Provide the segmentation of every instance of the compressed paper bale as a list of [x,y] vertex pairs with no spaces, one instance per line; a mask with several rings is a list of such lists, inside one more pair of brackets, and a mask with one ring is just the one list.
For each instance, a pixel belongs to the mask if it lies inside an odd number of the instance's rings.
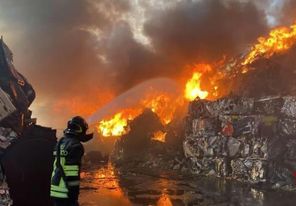
[[285,155],[285,159],[289,160],[293,160],[296,161],[296,140],[294,139],[289,139],[287,142],[286,146],[287,146]]
[[[252,115],[252,116],[232,115],[221,115],[220,114],[219,119],[221,122],[221,126],[222,130],[221,131],[223,135],[223,133],[227,136],[231,136],[236,137],[244,135],[248,135],[255,136],[257,133],[258,135],[258,129],[260,122],[260,116]],[[230,124],[233,128],[233,135],[225,134],[225,127],[229,127]]]
[[227,144],[229,156],[231,157],[235,157],[239,152],[240,151],[241,143],[240,141],[234,138],[231,138],[231,136],[228,140]]
[[288,117],[296,118],[296,97],[292,96],[287,96],[289,97],[283,97],[284,101],[283,105],[281,109],[281,113]]
[[277,187],[281,187],[285,185],[290,185],[295,186],[295,182],[294,171],[291,170],[287,168],[287,164],[285,163],[281,160],[282,161],[270,161],[268,165],[268,171],[269,169],[268,175],[268,179],[270,183],[277,185]]
[[282,108],[284,104],[284,99],[281,97],[277,97],[279,96],[273,97],[273,96],[271,97],[267,97],[255,100],[254,105],[254,113],[259,114],[269,115],[280,114]]
[[270,161],[274,161],[281,160],[283,159],[285,154],[287,151],[287,146],[286,148],[287,140],[289,139],[279,136],[274,136],[273,138],[269,138],[268,140],[267,147],[267,160]]
[[[227,139],[226,137],[218,136],[211,136],[213,137],[208,137],[198,138],[195,140],[190,142],[186,141],[187,143],[187,148],[184,149],[189,150],[189,147],[191,151],[193,150],[195,151],[190,153],[195,154],[195,156],[199,158],[206,157],[222,157],[227,156],[228,153],[227,148]],[[188,144],[192,144],[189,146],[188,145]]]
[[203,153],[202,152],[202,151],[199,146],[198,143],[190,139],[188,139],[183,142],[183,149],[185,157],[188,158],[192,157],[197,158],[201,158]]
[[217,116],[222,114],[227,115],[236,115],[240,114],[240,115],[253,113],[254,105],[254,99],[252,98],[229,97],[228,97],[227,98],[223,98],[216,101],[200,100],[196,100],[190,103],[189,109],[189,113],[193,116],[197,118],[200,117],[217,117]]
[[[191,147],[191,158],[194,159],[194,167],[199,174],[221,176],[225,176],[252,183],[256,183],[269,181],[276,184],[283,185],[291,185],[294,180],[293,174],[296,170],[296,97],[268,97],[259,99],[233,98],[224,98],[213,102],[207,101],[199,101],[199,117],[191,122],[192,132],[187,136],[185,141],[190,137],[190,143],[187,149]],[[227,167],[231,168],[230,173]],[[218,119],[216,122],[212,121]]]
[[253,183],[266,182],[267,168],[267,166],[266,161],[262,160],[246,159],[240,158],[231,161],[232,175],[234,177],[241,180],[248,181]]
[[190,169],[193,174],[201,174],[203,166],[202,164],[202,160],[195,157],[191,157],[189,158],[190,162]]
[[201,118],[199,119],[194,119],[192,122],[192,127],[193,127],[192,131],[194,136],[202,137],[206,137],[213,136],[217,135],[220,130],[220,126],[219,122],[217,118]]
[[265,161],[257,160],[256,162],[256,159],[253,163],[251,171],[251,180],[255,182],[264,182],[266,181],[266,177],[267,171],[266,163]]
[[277,116],[271,115],[262,115],[260,118],[260,122],[258,130],[259,131],[258,136],[263,137],[272,137],[277,136],[278,132],[278,126],[279,118]]
[[221,177],[225,177],[229,176],[228,163],[226,158],[216,158],[215,161],[215,169],[217,176]]
[[253,110],[254,103],[254,99],[250,98],[226,97],[228,98],[223,98],[213,102],[206,104],[207,109],[212,115],[217,116],[222,114],[225,115],[242,115],[251,114]]
[[252,143],[252,138],[244,136],[241,136],[237,138],[240,142],[241,144],[240,151],[240,155],[241,157],[245,157],[245,158],[250,156],[251,155]]
[[267,159],[268,157],[268,152],[267,154],[268,148],[268,139],[266,138],[261,137],[257,137],[252,139],[252,152],[251,156],[252,158]]
[[296,119],[281,118],[279,121],[278,126],[279,134],[281,134],[283,136],[294,136],[296,139]]

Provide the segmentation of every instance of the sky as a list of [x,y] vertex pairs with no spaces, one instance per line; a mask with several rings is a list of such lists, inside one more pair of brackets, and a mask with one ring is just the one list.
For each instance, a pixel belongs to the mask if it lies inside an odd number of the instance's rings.
[[36,91],[37,97],[31,108],[34,116],[38,118],[38,123],[60,129],[64,127],[67,119],[78,114],[87,117],[117,96],[138,84],[151,78],[164,77],[175,79],[182,73],[185,66],[196,63],[217,61],[224,55],[237,55],[244,51],[247,45],[254,43],[259,36],[266,34],[271,27],[291,24],[295,19],[296,2],[292,0],[172,0],[31,0],[0,0],[0,33],[14,54],[14,63],[19,72],[25,75]]

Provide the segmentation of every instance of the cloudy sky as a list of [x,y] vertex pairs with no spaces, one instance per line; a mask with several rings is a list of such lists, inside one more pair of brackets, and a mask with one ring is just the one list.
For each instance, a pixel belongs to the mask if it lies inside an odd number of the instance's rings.
[[193,63],[217,61],[224,55],[236,55],[242,52],[260,36],[266,34],[271,27],[279,25],[291,24],[295,19],[296,12],[296,1],[290,0],[281,1],[277,0],[157,0],[0,0],[0,33],[13,52],[16,68],[27,77],[37,92],[37,98],[31,108],[41,124],[58,128],[62,128],[66,120],[74,114],[89,115],[116,96],[143,81],[156,77],[164,77],[177,78],[185,66]]

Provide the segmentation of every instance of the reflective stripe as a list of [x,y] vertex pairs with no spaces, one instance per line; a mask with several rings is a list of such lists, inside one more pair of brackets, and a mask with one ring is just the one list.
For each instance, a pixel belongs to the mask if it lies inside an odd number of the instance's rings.
[[69,181],[68,184],[70,186],[79,186],[80,185],[80,181]]
[[63,192],[67,193],[68,191],[69,190],[65,187],[58,186],[54,185],[51,185],[51,190],[58,191],[59,192]]
[[63,165],[63,167],[65,171],[68,170],[72,170],[76,171],[77,170],[78,171],[79,170],[79,166],[77,165]]
[[63,193],[59,192],[51,191],[50,194],[51,197],[64,198],[68,198],[68,194],[67,193]]
[[68,176],[79,176],[79,171],[65,171],[65,175]]

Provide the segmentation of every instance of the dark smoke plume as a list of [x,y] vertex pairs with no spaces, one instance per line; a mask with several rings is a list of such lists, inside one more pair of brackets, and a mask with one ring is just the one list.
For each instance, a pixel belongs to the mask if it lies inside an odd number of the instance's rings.
[[[184,66],[193,63],[214,61],[222,58],[223,55],[236,55],[241,52],[249,44],[255,41],[258,36],[266,32],[265,15],[257,9],[253,3],[239,3],[232,1],[226,3],[220,0],[209,0],[200,2],[184,1],[179,3],[172,8],[165,10],[158,10],[150,11],[148,20],[144,26],[145,33],[151,40],[153,51],[149,50],[145,47],[134,40],[128,26],[123,26],[117,30],[117,41],[112,40],[112,46],[108,52],[112,66],[117,72],[116,76],[122,90],[148,78],[159,76],[177,77],[181,72]],[[123,49],[121,45],[125,45]]]

